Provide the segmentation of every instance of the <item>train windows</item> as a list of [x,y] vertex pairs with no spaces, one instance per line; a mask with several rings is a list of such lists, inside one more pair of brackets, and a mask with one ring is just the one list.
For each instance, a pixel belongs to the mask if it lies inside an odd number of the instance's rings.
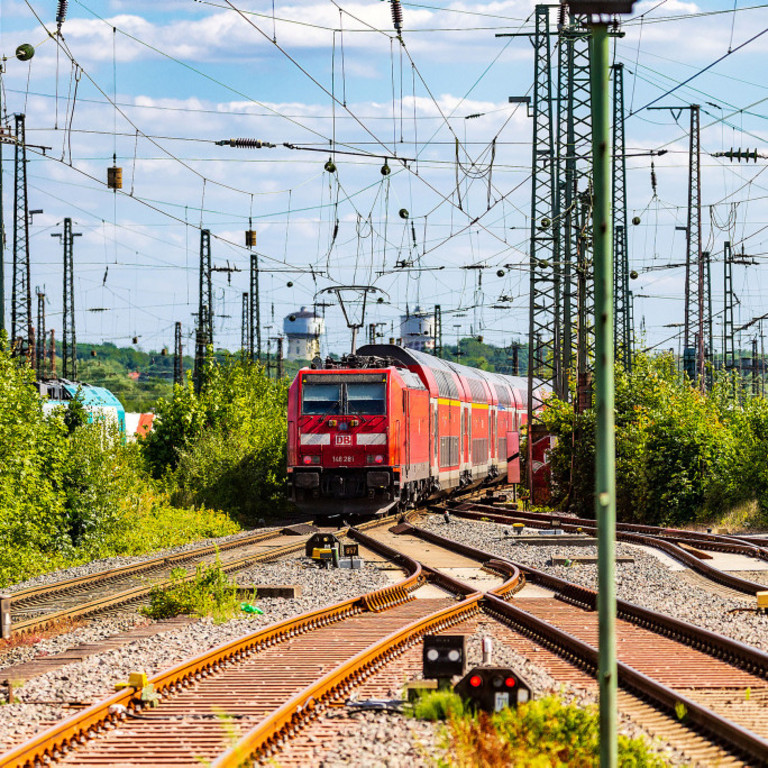
[[378,383],[346,383],[347,414],[382,415],[386,413],[386,390],[384,382]]
[[302,409],[302,415],[339,415],[342,409],[341,384],[335,383],[309,383],[305,380],[303,384]]

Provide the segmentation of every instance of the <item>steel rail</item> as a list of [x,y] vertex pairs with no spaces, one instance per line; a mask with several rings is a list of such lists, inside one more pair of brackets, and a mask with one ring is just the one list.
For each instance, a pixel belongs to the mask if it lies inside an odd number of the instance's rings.
[[[758,592],[767,590],[768,586],[727,573],[708,564],[676,544],[664,539],[617,530],[616,537],[618,541],[657,548],[711,580],[746,594],[754,595]],[[452,509],[451,514],[469,519],[509,524],[517,519],[519,515],[502,515],[497,513],[475,512],[463,509]],[[586,532],[593,533],[597,530],[592,520],[578,524],[561,522],[560,527],[567,532]]]
[[[625,688],[651,700],[655,705],[677,716],[680,704],[684,707],[687,720],[718,742],[727,741],[730,748],[768,765],[768,742],[757,735],[622,662],[618,662],[619,683]],[[617,616],[645,628],[676,639],[683,638],[696,649],[739,666],[756,675],[768,679],[768,654],[739,642],[677,619],[617,599]],[[582,666],[593,674],[597,674],[598,650],[586,643],[500,598],[497,589],[484,593],[482,608],[500,614],[545,646],[555,649],[565,658]],[[596,608],[597,592],[535,569],[449,539],[409,524],[403,531],[487,564],[496,561],[506,562],[544,585],[557,591],[569,600],[583,604],[591,611]]]
[[146,571],[170,566],[212,554],[258,543],[282,535],[280,530],[262,532],[218,545],[210,545],[170,555],[161,556],[140,562],[60,581],[53,584],[32,586],[9,594],[11,605],[42,596],[52,595],[75,588],[103,582]]
[[[59,611],[44,614],[12,623],[11,638],[46,630],[65,620],[77,618],[88,618],[122,605],[128,605],[148,597],[153,589],[166,589],[174,583],[186,583],[194,580],[196,574],[190,573],[175,582],[168,578],[149,585],[134,587]],[[220,563],[222,570],[227,573],[241,570],[257,563],[263,563],[278,559],[302,550],[306,542],[306,537],[301,537],[294,543]],[[43,593],[53,595],[76,586],[99,583],[130,574],[134,566],[128,565],[112,570],[121,571],[117,576],[112,576],[113,571],[104,571],[99,574],[69,580],[52,585],[50,591]],[[216,546],[212,545],[167,557],[155,559],[153,567],[158,568],[161,562],[174,563],[206,556],[216,552]],[[253,537],[226,543],[226,549],[239,548],[280,536],[280,532],[263,532]],[[361,524],[361,529],[372,529],[392,522],[400,516],[393,515]],[[335,532],[338,537],[346,537],[349,527]],[[146,563],[139,563],[139,573],[144,571]],[[29,588],[36,591],[41,588]]]
[[[619,683],[622,687],[651,701],[656,706],[678,717],[682,705],[684,709],[683,721],[702,730],[717,743],[727,742],[728,748],[742,753],[764,765],[768,762],[768,742],[746,729],[726,719],[690,698],[656,681],[637,670],[619,661],[617,665]],[[566,659],[578,664],[595,677],[597,673],[598,650],[594,647],[501,599],[491,594],[486,594],[484,598],[485,609],[492,615],[501,616],[505,622],[549,648],[555,650]]]
[[418,620],[373,644],[305,689],[283,705],[271,715],[241,737],[235,745],[210,764],[210,768],[236,768],[253,755],[285,741],[314,713],[318,713],[325,704],[346,694],[352,685],[374,673],[377,668],[404,651],[429,631],[439,631],[464,620],[478,611],[482,593],[474,592],[465,597],[461,602]]
[[[676,618],[621,600],[617,600],[617,613],[618,617],[662,635],[684,639],[698,650],[741,667],[755,675],[768,679],[768,653]],[[505,557],[499,556],[441,536],[430,531],[408,524],[405,532],[481,562],[500,560],[515,566],[531,581],[547,587],[566,600],[592,610],[596,608],[597,592]]]
[[[194,681],[261,650],[318,627],[326,625],[365,611],[379,611],[412,599],[410,593],[419,586],[423,578],[420,563],[401,555],[401,562],[408,564],[409,575],[403,580],[357,598],[347,600],[329,607],[315,610],[272,625],[206,652],[153,677],[148,681],[161,696],[179,688],[187,687]],[[4,768],[31,768],[39,762],[51,761],[61,750],[83,742],[92,733],[121,718],[121,711],[137,709],[142,705],[136,698],[137,690],[130,688],[113,695],[54,725],[27,742],[0,756],[0,765]]]
[[[617,531],[644,534],[672,539],[683,539],[700,547],[713,550],[747,555],[760,559],[768,560],[768,549],[760,540],[750,541],[740,537],[641,524],[618,522],[616,526]],[[470,505],[497,514],[502,512],[508,516],[531,522],[541,522],[548,526],[554,518],[568,525],[595,527],[595,519],[565,515],[557,513],[538,513],[520,510],[502,510],[497,506],[471,501],[455,501],[450,511],[463,512],[461,505]]]

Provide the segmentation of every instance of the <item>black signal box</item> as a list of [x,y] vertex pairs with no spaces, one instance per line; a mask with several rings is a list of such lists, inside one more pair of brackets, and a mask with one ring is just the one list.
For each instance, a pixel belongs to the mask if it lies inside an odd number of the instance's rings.
[[466,635],[425,635],[423,642],[423,678],[428,679],[443,679],[465,674],[466,666]]
[[475,667],[454,687],[454,691],[476,708],[488,712],[497,712],[529,701],[532,697],[531,687],[524,678],[511,668],[503,667]]
[[333,534],[327,533],[316,533],[307,542],[305,549],[305,553],[307,557],[313,557],[313,553],[317,550],[331,549],[336,548],[338,551],[339,545],[339,540]]

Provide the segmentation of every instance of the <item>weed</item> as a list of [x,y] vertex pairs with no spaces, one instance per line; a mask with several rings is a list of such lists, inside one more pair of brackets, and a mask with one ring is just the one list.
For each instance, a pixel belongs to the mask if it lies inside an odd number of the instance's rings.
[[413,707],[413,715],[418,719],[432,721],[445,720],[451,717],[462,717],[465,713],[464,703],[460,697],[452,691],[444,690],[426,692],[417,698]]
[[174,568],[170,575],[171,584],[167,587],[154,587],[150,594],[150,604],[140,609],[141,613],[153,619],[162,619],[184,614],[193,614],[213,617],[215,621],[221,622],[240,614],[240,599],[236,584],[230,580],[224,571],[217,553],[216,562],[209,564],[198,564],[194,577],[190,580],[184,568]]
[[[556,768],[597,766],[599,762],[599,717],[594,707],[582,708],[572,704],[564,704],[557,696],[549,696],[490,715],[485,712],[456,714],[449,712],[444,745],[449,753],[441,764],[451,768],[493,768],[505,766],[528,766],[532,768]],[[644,740],[619,736],[619,765],[641,768],[662,768],[666,763],[651,751]]]

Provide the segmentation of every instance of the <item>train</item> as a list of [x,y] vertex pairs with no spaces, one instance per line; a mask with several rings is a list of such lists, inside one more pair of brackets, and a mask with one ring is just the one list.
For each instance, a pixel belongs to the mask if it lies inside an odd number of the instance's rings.
[[[471,485],[504,478],[513,483],[520,482],[520,433],[527,420],[527,378],[483,371],[439,358],[425,352],[392,344],[368,344],[338,361],[316,359],[310,368],[301,369],[290,386],[288,400],[287,474],[290,498],[299,509],[319,517],[377,515],[405,508]],[[537,382],[534,391],[535,410],[541,409],[549,390]],[[546,456],[540,456],[536,466],[544,467]]]
[[78,395],[87,414],[88,422],[101,421],[107,423],[115,424],[122,435],[126,434],[126,412],[118,398],[108,389],[84,383],[74,382],[64,378],[42,379],[36,382],[36,388],[43,401],[43,410],[47,415],[60,407],[65,407]]

